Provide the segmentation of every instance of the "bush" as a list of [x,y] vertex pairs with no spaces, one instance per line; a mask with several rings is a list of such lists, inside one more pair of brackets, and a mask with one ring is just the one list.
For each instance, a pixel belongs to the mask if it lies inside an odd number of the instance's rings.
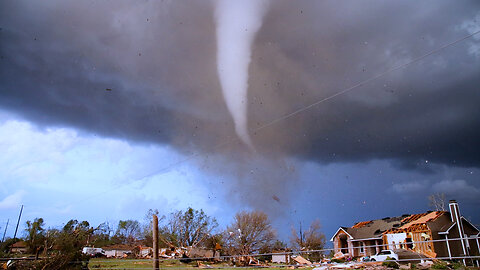
[[389,268],[393,268],[398,269],[399,267],[398,263],[395,261],[388,258],[387,259],[387,260],[382,263],[382,266],[385,266]]
[[332,259],[331,262],[334,263],[343,263],[346,261],[343,259]]
[[76,257],[69,255],[65,255],[57,254],[57,255],[50,257],[46,259],[29,261],[15,261],[13,269],[38,269],[61,270],[77,270],[88,269],[88,257]]
[[0,244],[0,258],[5,257],[10,257],[8,253],[9,253],[10,246],[17,242],[18,241],[20,241],[20,239],[16,238],[8,238],[8,239],[1,243]]
[[456,269],[469,269],[463,265],[463,263],[456,261],[454,262],[452,262],[451,267],[451,268]]
[[433,265],[430,267],[433,269],[449,269],[448,264],[446,262],[438,260],[439,261],[435,261]]

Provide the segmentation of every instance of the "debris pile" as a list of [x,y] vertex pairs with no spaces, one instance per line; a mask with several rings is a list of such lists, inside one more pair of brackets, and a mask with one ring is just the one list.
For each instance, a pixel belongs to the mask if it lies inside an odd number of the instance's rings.
[[308,260],[299,255],[295,256],[292,256],[292,259],[296,262],[297,262],[298,265],[312,265],[312,263]]

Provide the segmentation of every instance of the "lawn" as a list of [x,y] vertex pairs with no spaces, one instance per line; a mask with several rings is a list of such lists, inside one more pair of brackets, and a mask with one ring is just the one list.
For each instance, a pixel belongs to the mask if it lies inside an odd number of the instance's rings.
[[[120,259],[116,259],[96,258],[90,260],[89,269],[95,270],[98,269],[153,269],[152,260],[138,260]],[[203,269],[198,267],[196,262],[188,263],[190,264],[181,263],[175,260],[169,260],[165,261],[160,261],[160,269],[168,269],[172,270],[177,269]],[[242,269],[239,267],[235,268],[230,265],[226,264],[212,264],[211,266],[215,268],[221,268],[221,270],[225,270]],[[276,268],[267,268],[273,270],[285,269],[287,268],[274,267]],[[264,268],[252,268],[247,269],[266,269]],[[206,266],[209,263],[205,263]]]
[[94,258],[96,259],[91,259],[88,265],[89,269],[152,269],[152,260],[139,260],[117,259]]

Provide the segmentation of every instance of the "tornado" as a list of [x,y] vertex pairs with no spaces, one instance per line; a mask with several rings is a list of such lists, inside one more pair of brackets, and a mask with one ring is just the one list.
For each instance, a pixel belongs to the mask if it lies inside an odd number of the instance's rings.
[[216,21],[217,49],[217,68],[219,79],[226,105],[233,119],[236,133],[239,138],[249,147],[253,150],[253,145],[248,130],[248,119],[247,114],[248,104],[247,100],[248,88],[248,69],[251,58],[251,48],[255,37],[262,24],[262,19],[266,11],[268,4],[267,0],[217,0],[215,13]]

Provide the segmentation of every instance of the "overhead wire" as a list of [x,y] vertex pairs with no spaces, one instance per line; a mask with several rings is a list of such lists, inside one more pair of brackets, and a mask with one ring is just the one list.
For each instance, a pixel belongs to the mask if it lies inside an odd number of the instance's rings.
[[[394,71],[405,68],[430,56],[470,38],[480,33],[480,30],[478,30],[437,48],[402,64],[393,66],[382,72],[369,78],[359,82],[351,86],[326,97],[320,99],[298,109],[277,118],[273,119],[268,122],[257,127],[251,131],[255,133],[286,119],[290,118],[314,107],[322,103],[334,98],[352,91],[360,87],[386,75]],[[186,156],[186,157],[168,165],[152,173],[147,174],[134,180],[135,182],[143,180],[150,177],[168,172],[173,168],[178,166],[198,156],[208,155],[204,153],[196,152]],[[212,152],[227,145],[240,141],[239,137],[231,137],[224,141],[214,146],[211,150]],[[118,186],[110,189],[90,196],[87,198],[93,198],[119,189],[123,187],[123,185]],[[86,201],[83,197],[78,203]]]

